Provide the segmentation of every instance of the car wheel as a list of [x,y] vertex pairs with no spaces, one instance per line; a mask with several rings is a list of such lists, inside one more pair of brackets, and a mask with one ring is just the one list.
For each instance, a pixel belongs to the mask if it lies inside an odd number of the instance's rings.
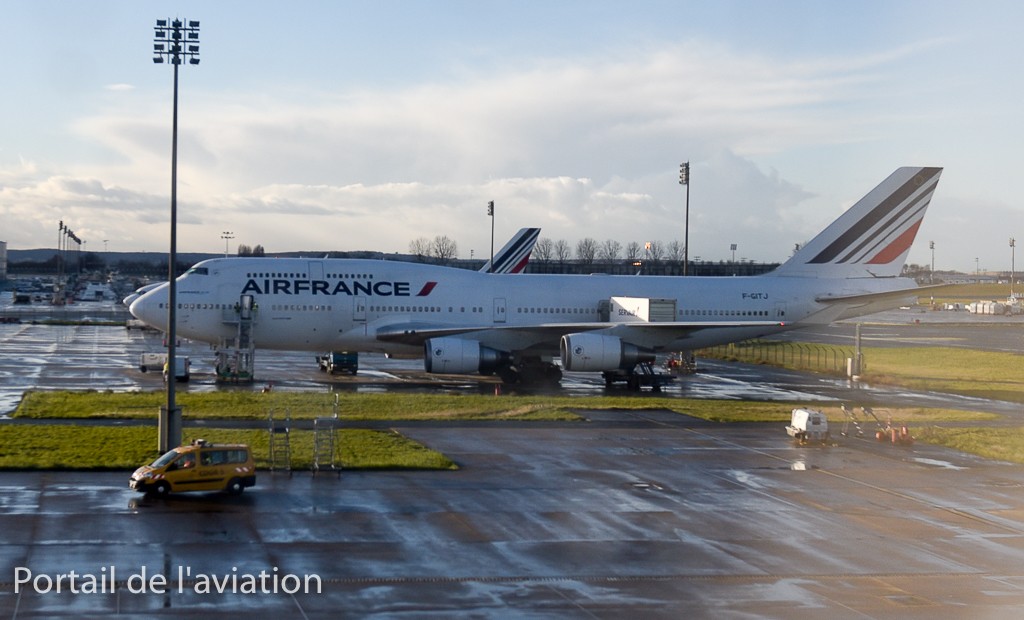
[[167,496],[170,492],[170,485],[165,481],[160,481],[154,486],[152,490],[152,494],[156,496],[163,497]]
[[229,494],[234,495],[238,495],[242,494],[245,488],[240,479],[236,478],[230,481],[227,486],[227,490]]

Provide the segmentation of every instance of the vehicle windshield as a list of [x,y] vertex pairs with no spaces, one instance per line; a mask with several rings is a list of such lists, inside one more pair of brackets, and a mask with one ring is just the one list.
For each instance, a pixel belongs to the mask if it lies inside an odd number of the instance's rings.
[[171,450],[160,457],[151,464],[151,467],[157,468],[166,466],[173,461],[179,456],[179,452],[176,450]]
[[209,273],[207,267],[193,267],[186,271],[186,275],[194,274],[199,275],[208,275]]

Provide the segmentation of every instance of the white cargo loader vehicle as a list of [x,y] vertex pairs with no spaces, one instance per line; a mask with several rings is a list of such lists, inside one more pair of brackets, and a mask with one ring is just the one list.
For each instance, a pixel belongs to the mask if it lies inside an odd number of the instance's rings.
[[144,373],[153,370],[159,372],[163,369],[167,357],[165,353],[143,353],[140,355],[139,366],[139,370]]
[[[144,373],[150,370],[158,371],[162,371],[164,380],[167,380],[169,372],[167,361],[167,355],[163,353],[143,353],[140,355],[139,370]],[[188,382],[190,378],[190,371],[191,363],[189,357],[176,357],[174,377],[177,382]]]
[[824,443],[830,441],[830,436],[827,419],[824,413],[816,410],[800,408],[792,409],[791,425],[786,426],[787,434],[801,442],[815,441]]

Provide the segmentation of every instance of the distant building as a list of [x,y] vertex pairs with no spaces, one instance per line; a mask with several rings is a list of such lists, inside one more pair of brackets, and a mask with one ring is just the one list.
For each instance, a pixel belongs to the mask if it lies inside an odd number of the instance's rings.
[[3,281],[7,279],[7,243],[4,241],[0,241],[0,281]]

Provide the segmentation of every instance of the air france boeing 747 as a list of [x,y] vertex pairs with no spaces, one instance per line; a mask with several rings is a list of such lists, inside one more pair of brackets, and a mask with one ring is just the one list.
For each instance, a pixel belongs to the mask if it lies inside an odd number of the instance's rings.
[[[893,173],[773,272],[749,277],[710,277],[510,274],[478,272],[433,265],[377,260],[272,258],[217,258],[198,263],[177,280],[177,334],[213,344],[231,343],[238,333],[239,307],[253,307],[251,333],[257,348],[318,351],[339,350],[422,356],[428,373],[497,374],[507,382],[560,379],[560,369],[548,360],[560,355],[562,368],[571,371],[628,372],[662,352],[692,350],[868,314],[895,307],[914,297],[915,282],[899,275],[938,182],[942,168],[903,167]],[[155,327],[167,330],[167,284],[136,298],[129,309],[135,317]]]

